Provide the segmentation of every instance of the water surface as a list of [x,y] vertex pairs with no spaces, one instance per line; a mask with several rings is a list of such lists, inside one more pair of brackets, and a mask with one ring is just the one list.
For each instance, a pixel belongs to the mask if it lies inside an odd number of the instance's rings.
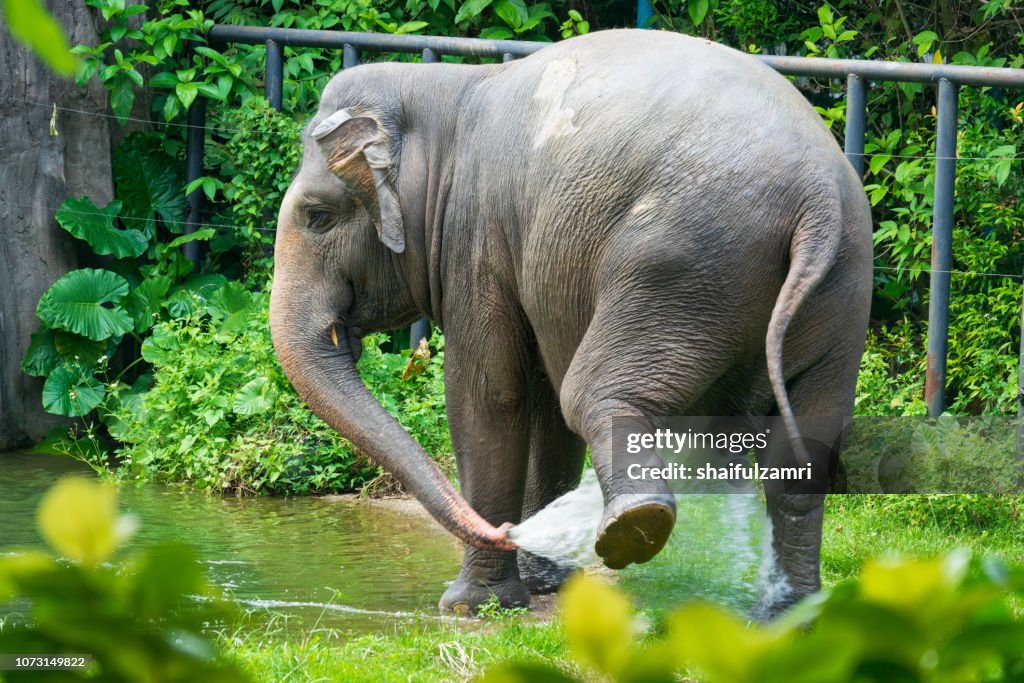
[[[136,515],[140,527],[122,553],[167,541],[191,543],[207,569],[209,579],[238,601],[242,609],[253,610],[257,623],[279,613],[308,629],[314,625],[356,631],[381,630],[401,621],[438,618],[437,602],[449,581],[457,575],[462,554],[455,540],[425,516],[391,508],[384,504],[336,497],[322,498],[237,498],[186,491],[166,486],[121,484],[118,491],[121,510]],[[35,526],[35,511],[42,495],[61,475],[76,473],[92,476],[91,470],[69,458],[23,452],[0,454],[0,553],[43,545]]]

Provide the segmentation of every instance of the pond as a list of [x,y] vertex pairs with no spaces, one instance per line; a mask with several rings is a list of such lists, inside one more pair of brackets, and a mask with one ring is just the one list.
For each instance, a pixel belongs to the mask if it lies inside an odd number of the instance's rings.
[[[241,610],[252,610],[257,623],[279,614],[298,618],[302,626],[367,631],[384,629],[394,622],[439,618],[436,605],[448,582],[458,574],[461,552],[455,540],[426,516],[381,504],[338,497],[272,498],[241,498],[203,494],[158,485],[136,486],[119,486],[120,509],[136,516],[140,526],[125,551],[166,541],[185,542],[196,548],[211,580],[238,601]],[[92,476],[91,470],[70,458],[17,452],[0,454],[0,553],[43,545],[35,526],[35,511],[44,492],[63,474],[81,473]]]
[[[120,509],[136,516],[140,525],[125,552],[164,541],[187,542],[196,549],[211,581],[233,598],[257,626],[285,617],[300,628],[322,627],[355,632],[388,631],[398,625],[447,619],[438,614],[437,601],[459,569],[461,551],[456,541],[408,500],[394,504],[358,500],[351,497],[241,498],[204,494],[162,485],[120,485]],[[744,611],[751,609],[766,586],[762,566],[763,504],[757,495],[680,495],[677,526],[667,547],[654,561],[618,572],[619,583],[643,605],[654,610],[666,609],[698,596]],[[0,554],[43,545],[35,527],[35,510],[43,493],[62,475],[76,473],[92,476],[91,470],[72,459],[26,452],[0,453]]]

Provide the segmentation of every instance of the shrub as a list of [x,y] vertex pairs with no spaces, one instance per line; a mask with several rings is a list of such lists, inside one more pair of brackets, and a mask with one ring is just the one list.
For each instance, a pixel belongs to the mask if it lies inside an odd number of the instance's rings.
[[[236,283],[228,283],[184,317],[159,324],[142,348],[143,358],[154,366],[154,387],[143,393],[127,395],[114,412],[110,433],[125,445],[118,454],[122,460],[119,476],[188,483],[205,490],[296,494],[357,489],[378,476],[381,471],[304,406],[279,367],[271,340],[267,317],[268,293],[252,295]],[[442,461],[450,460],[451,448],[444,411],[443,382],[439,363],[428,363],[419,374],[410,373],[401,379],[408,360],[404,355],[385,353],[378,348],[385,336],[368,336],[359,367],[373,392],[427,450]],[[434,342],[443,349],[439,335]]]

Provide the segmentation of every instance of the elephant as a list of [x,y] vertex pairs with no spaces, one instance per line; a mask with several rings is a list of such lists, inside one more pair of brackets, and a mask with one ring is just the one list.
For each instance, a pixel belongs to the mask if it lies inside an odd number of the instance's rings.
[[[645,424],[666,415],[777,416],[787,425],[768,446],[806,455],[811,444],[833,444],[835,433],[800,434],[799,416],[850,416],[868,322],[872,268],[871,210],[860,179],[815,110],[788,81],[755,58],[709,41],[660,31],[617,29],[571,38],[506,64],[367,64],[338,73],[324,88],[317,113],[304,130],[302,163],[279,207],[269,322],[278,360],[299,395],[315,413],[389,472],[449,531],[464,542],[463,566],[440,600],[441,609],[465,613],[496,595],[503,606],[528,606],[531,594],[556,588],[565,575],[542,558],[519,551],[507,531],[578,484],[588,447],[605,502],[594,550],[612,569],[650,560],[663,548],[676,523],[675,498],[664,484],[636,483],[612,456],[611,423],[619,417]],[[425,316],[445,334],[445,396],[460,490],[456,490],[426,453],[368,392],[356,369],[363,335],[399,328]],[[790,588],[777,609],[819,589],[824,494],[766,491],[766,502],[778,564]],[[646,448],[636,461],[659,464],[657,452]]]

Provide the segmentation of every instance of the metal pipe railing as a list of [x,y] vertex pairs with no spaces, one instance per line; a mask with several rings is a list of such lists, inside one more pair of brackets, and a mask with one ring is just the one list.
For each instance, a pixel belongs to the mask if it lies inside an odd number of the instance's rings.
[[[930,416],[938,416],[945,408],[946,368],[956,161],[958,86],[1024,88],[1024,70],[1020,69],[862,60],[753,55],[783,75],[847,80],[845,154],[858,173],[863,175],[866,113],[866,92],[869,81],[888,81],[934,83],[938,86],[935,184],[933,206],[933,237],[928,328],[928,347],[925,398]],[[494,58],[507,62],[545,48],[549,43],[450,37],[362,33],[242,26],[214,25],[207,37],[213,43],[265,44],[267,49],[265,90],[273,108],[280,110],[283,81],[283,46],[336,49],[343,49],[343,69],[359,65],[360,51],[377,52],[420,53],[424,62],[438,62],[441,55]],[[188,155],[200,154],[199,168],[187,161],[188,182],[201,176],[201,139],[198,151],[189,143]],[[420,320],[410,330],[412,347],[430,329]],[[1024,417],[1024,344],[1022,340],[1019,411]],[[189,195],[190,216],[198,216],[199,191]],[[1022,296],[1022,318],[1024,322],[1024,300]],[[201,96],[193,107],[201,104]]]
[[[187,115],[185,173],[187,184],[201,177],[203,172],[206,108],[206,99],[200,95],[193,101]],[[184,230],[186,234],[194,233],[200,224],[204,193],[201,188],[196,188],[185,197],[185,223]],[[194,270],[198,272],[201,259],[200,241],[190,241],[183,246],[184,255],[192,262]]]
[[[208,39],[215,43],[265,44],[268,39],[290,47],[342,49],[349,45],[353,49],[377,52],[418,53],[428,48],[440,55],[503,58],[506,54],[516,58],[527,56],[549,45],[542,42],[480,39],[472,38],[382,34],[263,27],[217,25],[209,30]],[[944,79],[959,85],[1024,89],[1024,70],[992,67],[846,59],[833,59],[764,55],[753,55],[784,75],[841,79],[853,73],[868,81],[890,81],[936,83]]]
[[516,57],[524,57],[551,44],[539,42],[432,36],[365,33],[319,30],[223,25],[216,25],[206,34],[211,43],[227,43],[262,44],[269,40],[291,47],[342,49],[349,45],[352,49],[377,52],[421,53],[425,49],[430,49],[439,55],[500,58],[506,53]]
[[272,39],[268,39],[265,43],[266,50],[265,55],[265,77],[264,86],[265,96],[271,107],[277,111],[282,111],[283,83],[283,48],[281,44]]
[[855,74],[849,74],[847,80],[846,125],[844,137],[844,150],[848,159],[859,176],[863,176],[866,115],[866,93],[867,85],[864,79]]

